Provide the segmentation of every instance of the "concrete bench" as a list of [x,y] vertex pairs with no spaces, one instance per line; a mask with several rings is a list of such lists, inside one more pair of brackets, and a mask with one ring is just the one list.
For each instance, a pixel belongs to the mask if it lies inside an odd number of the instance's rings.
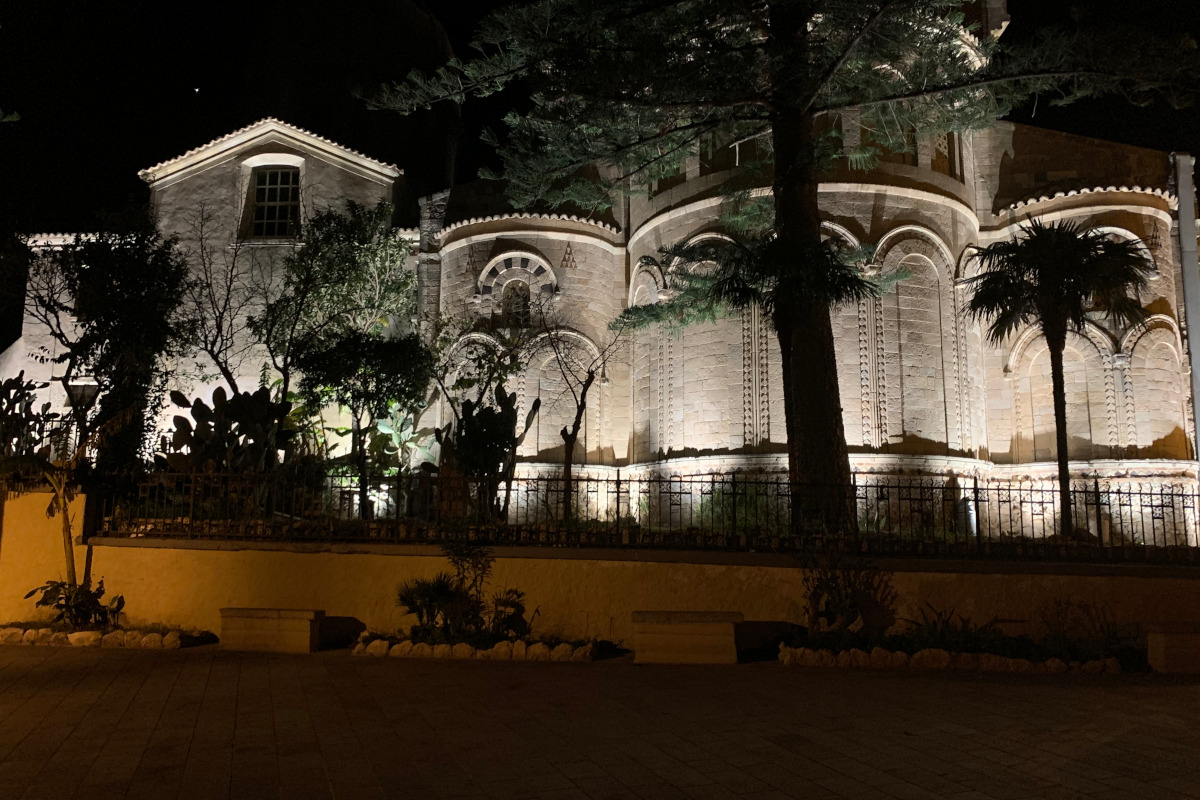
[[317,651],[320,641],[320,625],[325,615],[323,610],[258,608],[221,608],[220,646],[226,649],[298,653],[307,653]]
[[632,615],[634,630],[634,654],[636,663],[681,663],[700,664],[737,663],[735,624],[743,621],[743,614],[738,612],[648,611],[635,611]]
[[1147,652],[1149,664],[1154,671],[1165,673],[1200,673],[1200,623],[1170,622],[1147,624]]

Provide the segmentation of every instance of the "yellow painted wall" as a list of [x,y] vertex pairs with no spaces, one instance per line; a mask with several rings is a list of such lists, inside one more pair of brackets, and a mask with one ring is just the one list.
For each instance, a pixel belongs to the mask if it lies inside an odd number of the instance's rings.
[[[3,510],[3,525],[0,529],[0,622],[27,620],[47,616],[48,612],[35,613],[34,599],[24,600],[24,594],[49,580],[62,580],[66,577],[60,517],[47,518],[46,511],[51,499],[49,492],[38,491],[6,499]],[[70,507],[75,538],[79,536],[84,504],[83,497],[77,497]],[[83,576],[85,548],[76,547],[76,568],[79,578]]]
[[[429,577],[449,566],[434,548],[409,546],[375,547],[300,545],[284,550],[242,545],[171,547],[147,540],[94,546],[93,576],[103,577],[110,592],[125,595],[131,623],[157,623],[219,631],[219,608],[233,606],[323,609],[329,615],[356,617],[374,630],[390,630],[413,623],[394,604],[395,585],[411,577]],[[594,636],[630,641],[633,610],[737,610],[751,620],[802,621],[802,572],[785,561],[781,566],[588,559],[586,551],[552,551],[557,557],[533,557],[537,551],[524,550],[521,557],[500,557],[496,562],[490,588],[516,587],[526,592],[529,606],[541,610],[534,629],[575,638]],[[952,609],[980,624],[995,617],[1030,621],[1033,633],[1042,607],[1055,598],[1108,603],[1118,622],[1200,621],[1200,578],[926,572],[896,572],[901,617],[915,618],[925,601],[940,609]],[[0,621],[31,618],[33,600],[22,600],[23,594],[41,581],[63,572],[57,521],[44,519],[45,495],[10,500],[0,550]],[[83,549],[79,547],[78,564],[82,571]]]

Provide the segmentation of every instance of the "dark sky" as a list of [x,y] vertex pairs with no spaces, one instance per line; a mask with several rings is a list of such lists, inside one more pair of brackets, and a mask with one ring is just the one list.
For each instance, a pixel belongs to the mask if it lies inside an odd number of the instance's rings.
[[[442,174],[442,120],[368,111],[353,92],[403,77],[411,68],[439,64],[450,46],[463,51],[481,11],[495,4],[449,0],[426,4],[416,0],[260,0],[256,3],[182,0],[4,0],[0,8],[0,108],[20,112],[21,122],[0,126],[0,223],[25,231],[88,230],[116,223],[149,198],[136,172],[259,119],[272,115],[404,168],[418,191],[434,189]],[[1200,112],[1133,109],[1108,100],[1054,110],[1041,103],[1030,119],[1030,108],[1015,116],[1042,126],[1168,150],[1200,151]],[[1094,0],[1083,5],[1093,17],[1149,26],[1165,31],[1200,30],[1200,13],[1191,3],[1145,0],[1136,3]],[[488,152],[477,141],[480,128],[514,98],[467,106],[459,178],[469,178]],[[1070,5],[1054,0],[1010,0],[1011,35],[1021,35],[1035,24],[1065,20]]]

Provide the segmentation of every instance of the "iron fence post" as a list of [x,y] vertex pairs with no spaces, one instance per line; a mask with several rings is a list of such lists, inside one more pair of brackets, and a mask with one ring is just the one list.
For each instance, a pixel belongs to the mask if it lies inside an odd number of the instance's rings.
[[188,538],[194,538],[195,534],[195,513],[194,515],[196,486],[195,478],[194,477],[189,480],[190,489],[189,498],[188,529]]
[[737,472],[731,474],[731,535],[736,535],[738,530],[737,517]]
[[615,501],[616,511],[616,541],[620,544],[621,538],[621,509],[620,505],[621,485],[621,479],[619,467],[616,471],[616,483],[615,487],[616,497]]
[[973,501],[975,513],[974,525],[975,531],[975,538],[977,546],[982,547],[982,520],[980,512],[980,504],[979,481],[977,474],[973,479]]

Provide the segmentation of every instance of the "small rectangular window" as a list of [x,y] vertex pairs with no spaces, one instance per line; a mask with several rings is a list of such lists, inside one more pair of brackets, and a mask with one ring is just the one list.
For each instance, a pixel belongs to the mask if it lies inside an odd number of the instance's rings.
[[251,238],[282,238],[295,236],[300,224],[300,190],[299,169],[294,167],[268,167],[254,170],[251,181],[249,203],[250,209],[248,231]]

